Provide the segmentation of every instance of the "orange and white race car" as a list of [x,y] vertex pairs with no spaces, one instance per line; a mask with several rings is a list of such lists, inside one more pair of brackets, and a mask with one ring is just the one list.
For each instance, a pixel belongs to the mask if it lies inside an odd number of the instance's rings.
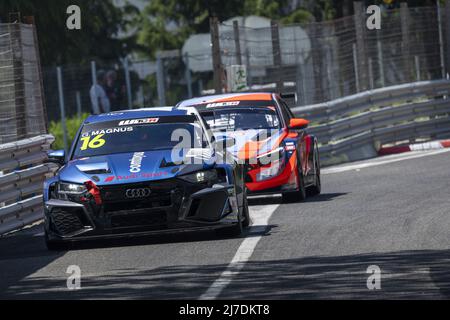
[[305,132],[310,121],[300,118],[296,118],[279,94],[269,93],[238,93],[199,97],[180,102],[176,107],[195,107],[203,117],[213,132],[217,141],[232,139],[233,143],[227,149],[234,153],[235,157],[244,162],[246,167],[246,174],[245,179],[248,195],[281,193],[285,201],[301,201],[308,195],[315,195],[321,193],[320,164],[317,138]]

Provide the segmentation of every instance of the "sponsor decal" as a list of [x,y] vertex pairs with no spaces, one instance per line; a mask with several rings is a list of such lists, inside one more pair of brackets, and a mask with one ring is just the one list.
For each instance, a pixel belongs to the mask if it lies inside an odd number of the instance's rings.
[[135,152],[133,155],[132,159],[130,159],[130,172],[133,173],[138,173],[141,171],[141,167],[143,159],[144,158],[146,157],[144,153],[145,152]]
[[294,151],[296,148],[294,143],[292,142],[286,142],[285,150],[288,151]]
[[147,173],[143,173],[142,172],[141,177],[146,178],[154,178],[158,177],[167,176],[168,174],[168,172],[164,172],[166,171],[162,172]]
[[124,181],[142,178],[148,179],[149,178],[156,178],[163,177],[168,175],[168,172],[164,171],[159,171],[161,172],[147,172],[136,174],[132,174],[124,176],[118,175],[120,176],[108,176],[104,181],[105,183],[114,181],[115,180],[120,181]]
[[117,127],[115,128],[110,128],[106,129],[94,130],[90,132],[86,132],[82,134],[82,137],[86,137],[102,135],[107,134],[118,133],[129,132],[133,131],[133,127],[123,127],[121,128]]
[[206,108],[222,107],[229,106],[236,106],[240,104],[240,101],[229,101],[231,102],[226,102],[210,103],[206,105]]
[[105,134],[101,134],[90,137],[91,136],[83,137],[80,140],[83,142],[80,148],[80,150],[84,151],[88,149],[95,149],[100,148],[104,146],[106,142],[106,140],[102,138],[104,135]]
[[288,145],[285,147],[286,151],[294,151],[296,149],[295,146],[296,145]]
[[109,177],[105,178],[104,182],[112,182],[115,178],[115,176],[107,176]]
[[160,118],[141,118],[143,119],[138,119],[124,120],[119,122],[119,126],[131,125],[150,124],[158,123],[159,119]]

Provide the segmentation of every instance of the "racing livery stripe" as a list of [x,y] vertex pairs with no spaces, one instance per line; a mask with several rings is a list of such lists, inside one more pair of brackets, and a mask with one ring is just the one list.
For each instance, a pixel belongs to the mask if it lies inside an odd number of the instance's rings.
[[272,151],[279,147],[282,142],[288,135],[285,130],[281,130],[278,134],[278,138],[274,140],[270,137],[267,139],[260,141],[249,141],[239,150],[238,155],[238,159],[249,159],[257,156],[260,150],[269,143],[272,143],[270,150],[265,150],[268,152]]
[[232,96],[220,97],[203,102],[206,103],[228,102],[235,101],[247,101],[251,100],[268,101],[272,101],[272,95],[269,93],[257,93],[253,94],[239,94]]

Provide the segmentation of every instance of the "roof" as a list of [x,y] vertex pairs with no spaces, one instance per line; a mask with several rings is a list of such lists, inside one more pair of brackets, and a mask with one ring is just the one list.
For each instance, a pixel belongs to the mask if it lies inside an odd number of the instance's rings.
[[124,110],[118,111],[97,115],[91,115],[86,119],[85,123],[97,123],[106,121],[134,119],[138,118],[153,117],[174,116],[178,116],[187,115],[189,111],[188,109],[177,109],[173,107],[157,107],[155,108],[147,108],[128,110]]
[[273,99],[272,97],[273,93],[265,92],[260,92],[256,93],[233,93],[217,95],[205,96],[191,99],[180,102],[176,107],[185,107],[208,103],[226,102],[233,101],[272,101]]

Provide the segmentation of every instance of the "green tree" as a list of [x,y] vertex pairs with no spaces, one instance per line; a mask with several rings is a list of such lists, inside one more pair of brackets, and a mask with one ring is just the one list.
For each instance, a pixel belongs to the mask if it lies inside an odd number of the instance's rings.
[[299,8],[290,12],[285,12],[290,0],[229,0],[225,1],[217,0],[187,0],[183,1],[173,0],[152,0],[143,11],[139,18],[134,21],[135,25],[141,28],[138,38],[138,44],[144,49],[145,55],[154,58],[155,54],[158,50],[168,50],[181,48],[184,42],[191,34],[198,33],[208,33],[210,28],[209,25],[209,18],[215,15],[221,22],[236,16],[258,15],[271,19],[279,20],[283,23],[299,23],[313,21],[314,17],[308,11],[303,8]]
[[[130,21],[124,18],[134,10],[129,4],[123,8],[116,7],[112,0],[42,0],[38,1],[32,0],[1,0],[0,5],[0,19],[4,22],[9,22],[9,13],[17,12],[24,16],[34,16],[38,34],[42,65],[52,65],[72,63],[83,63],[93,58],[110,59],[116,59],[134,48],[135,39],[131,37],[127,39],[118,39],[117,35],[120,30],[126,28]],[[66,20],[68,16],[66,12],[68,6],[75,4],[81,8],[82,30],[67,30],[66,25]]]
[[223,1],[213,0],[209,1],[205,0],[187,0],[183,1],[173,0],[152,0],[143,11],[140,18],[134,22],[141,30],[138,37],[138,44],[145,48],[145,54],[154,57],[157,50],[162,50],[179,49],[190,35],[194,33],[204,33],[209,32],[209,16],[216,16],[221,20],[227,19],[233,16],[241,14],[243,11],[242,1],[234,0]]

